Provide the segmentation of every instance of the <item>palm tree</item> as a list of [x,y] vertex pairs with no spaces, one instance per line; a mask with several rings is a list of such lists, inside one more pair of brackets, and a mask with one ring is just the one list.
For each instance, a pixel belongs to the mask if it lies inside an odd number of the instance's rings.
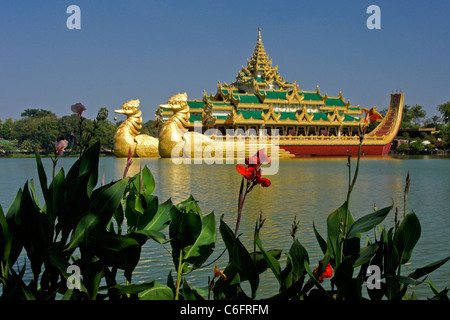
[[431,118],[433,125],[434,125],[436,126],[440,119],[440,117],[436,115]]
[[436,107],[441,114],[442,114],[444,123],[447,123],[450,116],[450,101]]
[[421,119],[425,118],[426,114],[426,111],[422,109],[424,108],[422,106],[415,104],[417,105],[412,106],[410,111],[411,113],[411,117],[415,124],[418,125]]

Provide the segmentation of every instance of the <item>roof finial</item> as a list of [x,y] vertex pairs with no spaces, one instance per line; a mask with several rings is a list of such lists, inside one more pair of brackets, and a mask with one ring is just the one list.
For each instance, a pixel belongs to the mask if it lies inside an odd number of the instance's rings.
[[259,25],[258,30],[258,42],[261,42],[262,41],[261,36],[261,28]]

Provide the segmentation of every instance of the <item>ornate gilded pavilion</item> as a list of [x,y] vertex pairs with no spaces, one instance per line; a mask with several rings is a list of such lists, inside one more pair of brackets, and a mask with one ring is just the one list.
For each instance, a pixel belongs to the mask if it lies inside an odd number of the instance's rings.
[[[340,93],[336,96],[323,95],[320,91],[318,86],[314,91],[301,90],[296,82],[288,82],[278,73],[278,66],[273,67],[272,62],[265,50],[261,37],[261,31],[259,27],[256,46],[252,55],[246,66],[241,69],[232,85],[218,83],[216,93],[208,96],[204,91],[202,100],[188,100],[190,115],[189,122],[186,127],[193,131],[194,123],[200,121],[204,130],[214,128],[225,134],[227,129],[257,130],[266,129],[269,135],[274,133],[270,129],[278,129],[278,133],[282,136],[307,136],[311,135],[336,136],[357,135],[361,111],[359,106],[353,106]],[[172,116],[173,112],[159,107],[156,112],[156,125],[159,126]]]

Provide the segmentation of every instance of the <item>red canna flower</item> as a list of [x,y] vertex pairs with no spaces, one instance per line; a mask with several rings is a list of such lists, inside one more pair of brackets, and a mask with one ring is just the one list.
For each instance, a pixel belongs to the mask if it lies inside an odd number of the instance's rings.
[[238,164],[236,167],[237,171],[244,176],[247,180],[251,180],[253,176],[253,172],[255,168],[255,166],[251,166],[247,168],[245,166]]
[[261,184],[262,187],[269,187],[271,185],[271,181],[270,180],[266,178],[262,178],[261,175],[261,171],[259,168],[256,172],[256,175],[255,184]]
[[[322,283],[325,278],[331,278],[333,275],[333,270],[330,263],[329,262],[325,269],[323,273],[319,276],[318,281]],[[318,266],[314,271],[314,274],[316,274],[319,268]]]
[[269,187],[271,185],[271,181],[269,179],[265,178],[261,178],[257,179],[257,184],[261,184],[262,187]]
[[261,171],[260,167],[263,162],[270,163],[271,159],[265,153],[265,149],[260,149],[254,156],[245,159],[245,163],[248,167],[238,164],[236,167],[237,171],[245,177],[251,185],[250,189],[255,185],[259,184],[263,187],[269,187],[271,184],[270,180],[266,178],[261,178]]
[[237,234],[238,229],[242,212],[243,205],[247,194],[253,189],[253,187],[259,184],[263,187],[268,187],[271,185],[271,181],[266,178],[261,178],[261,169],[260,169],[262,162],[270,163],[271,159],[265,154],[265,150],[261,148],[254,156],[245,159],[245,166],[239,164],[235,166],[237,170],[247,181],[245,189],[244,186],[244,179],[242,179],[240,192],[238,206],[238,216],[236,224],[235,234]]

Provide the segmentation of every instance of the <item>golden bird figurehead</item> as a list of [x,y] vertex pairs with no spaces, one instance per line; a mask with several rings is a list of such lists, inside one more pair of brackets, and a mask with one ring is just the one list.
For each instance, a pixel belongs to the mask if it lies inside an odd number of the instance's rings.
[[139,110],[139,108],[140,100],[138,99],[134,100],[131,100],[123,104],[121,109],[115,110],[113,111],[116,113],[130,115],[136,114]]
[[179,93],[169,98],[169,99],[167,103],[168,104],[160,105],[161,108],[171,109],[174,113],[185,110],[189,110],[189,107],[187,103],[187,93]]

